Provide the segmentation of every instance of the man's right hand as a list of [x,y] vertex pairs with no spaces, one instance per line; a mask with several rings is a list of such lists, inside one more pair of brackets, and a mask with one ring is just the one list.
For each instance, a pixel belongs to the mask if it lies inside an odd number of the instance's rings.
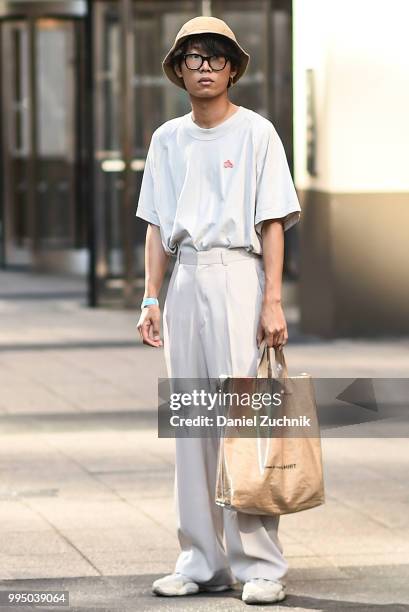
[[164,345],[160,337],[160,307],[156,305],[151,305],[142,309],[140,318],[137,324],[137,328],[140,334],[143,343],[155,347],[160,347]]

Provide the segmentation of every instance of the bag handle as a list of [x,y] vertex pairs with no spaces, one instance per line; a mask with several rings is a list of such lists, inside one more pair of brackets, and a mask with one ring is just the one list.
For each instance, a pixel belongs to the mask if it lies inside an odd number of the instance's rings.
[[[273,347],[269,347],[264,339],[259,347],[263,347],[263,351],[257,370],[257,378],[273,378],[272,362],[271,353]],[[275,364],[278,375],[278,377],[288,378],[288,371],[284,355],[283,348],[274,347],[275,355]]]

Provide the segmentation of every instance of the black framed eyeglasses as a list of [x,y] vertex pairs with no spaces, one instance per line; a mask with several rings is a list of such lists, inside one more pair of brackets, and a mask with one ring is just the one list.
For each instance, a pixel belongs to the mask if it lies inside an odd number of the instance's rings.
[[207,60],[209,65],[213,70],[218,71],[223,70],[226,65],[228,58],[222,55],[218,55],[206,56],[200,54],[194,53],[188,53],[183,55],[184,61],[187,68],[191,70],[196,70],[200,69],[204,61]]

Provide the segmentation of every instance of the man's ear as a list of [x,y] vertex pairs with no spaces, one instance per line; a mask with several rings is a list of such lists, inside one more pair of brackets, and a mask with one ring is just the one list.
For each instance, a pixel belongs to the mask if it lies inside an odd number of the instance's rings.
[[173,67],[173,69],[176,74],[179,78],[182,78],[182,73],[178,64],[174,64]]
[[230,73],[230,77],[232,77],[236,76],[236,75],[238,72],[238,68],[236,69],[231,69]]

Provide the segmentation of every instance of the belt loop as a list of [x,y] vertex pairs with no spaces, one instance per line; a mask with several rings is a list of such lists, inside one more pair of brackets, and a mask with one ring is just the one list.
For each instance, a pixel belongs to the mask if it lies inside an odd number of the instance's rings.
[[221,259],[222,263],[226,266],[228,265],[228,255],[227,251],[223,250],[220,254],[221,254]]

